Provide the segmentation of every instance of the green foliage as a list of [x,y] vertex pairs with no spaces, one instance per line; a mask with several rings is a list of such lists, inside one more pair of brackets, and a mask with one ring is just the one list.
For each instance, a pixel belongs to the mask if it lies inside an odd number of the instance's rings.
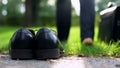
[[39,8],[39,12],[40,10],[39,15],[41,17],[55,17],[55,7],[56,9],[55,5],[52,6],[48,4],[48,0],[42,0],[40,3]]
[[[6,5],[2,4],[2,0],[0,0],[0,12],[4,11],[2,10],[7,10],[7,16],[3,16],[1,12],[0,15],[0,25],[21,25],[23,22],[24,14],[20,12],[20,5],[25,4],[25,3],[21,1],[23,0],[8,0],[8,3]],[[45,19],[44,20],[45,16],[47,21],[49,17],[51,19],[52,17],[54,21],[54,19],[53,17],[55,17],[56,12],[55,11],[56,5],[50,5],[48,4],[48,0],[40,0],[38,14],[38,20],[39,18],[38,22],[44,22],[42,24],[40,23],[42,25],[46,25],[48,24],[44,23]],[[107,8],[108,1],[109,2],[114,2],[118,5],[120,6],[120,1],[118,0],[99,0],[99,3],[98,1],[97,5],[99,9],[98,11],[100,12],[102,10],[106,8]],[[72,8],[73,12],[74,13],[75,13],[74,8]],[[74,22],[73,25],[75,24],[76,25]],[[79,21],[78,19],[77,22]],[[78,26],[78,23],[77,24]]]
[[6,10],[7,11],[7,15],[5,16],[1,14],[3,13],[0,13],[0,20],[3,22],[1,23],[0,24],[5,25],[13,25],[11,26],[15,25],[19,26],[17,25],[21,25],[21,22],[23,22],[23,16],[20,12],[20,8],[18,7],[22,4],[21,0],[8,0],[8,3],[5,5],[4,6],[0,0],[0,4],[1,2],[0,9],[1,9],[0,12],[3,12],[1,11]]

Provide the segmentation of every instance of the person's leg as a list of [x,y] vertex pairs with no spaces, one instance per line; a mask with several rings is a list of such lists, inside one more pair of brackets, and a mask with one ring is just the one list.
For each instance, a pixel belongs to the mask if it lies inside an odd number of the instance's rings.
[[94,24],[95,14],[95,10],[94,6],[95,8],[94,4],[94,0],[80,0],[80,7],[81,5],[80,10],[81,8],[80,15],[80,19],[81,33],[81,41],[86,40],[84,39],[89,38],[90,40],[90,37],[92,41],[93,40],[94,34]]
[[57,25],[58,37],[60,40],[61,41],[66,41],[68,37],[71,23],[71,0],[57,0],[56,14]]

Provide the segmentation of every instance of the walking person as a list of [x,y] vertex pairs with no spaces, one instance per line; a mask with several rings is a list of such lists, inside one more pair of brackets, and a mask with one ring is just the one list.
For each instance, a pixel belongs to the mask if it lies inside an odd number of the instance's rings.
[[[94,25],[95,15],[94,0],[82,0],[78,1],[80,2],[80,10],[81,8],[80,13],[80,20],[81,36],[81,42],[84,44],[93,44],[94,32]],[[61,41],[67,41],[68,37],[71,24],[71,10],[72,12],[71,7],[71,0],[57,0],[56,15],[57,29],[58,33],[58,37],[60,40]]]

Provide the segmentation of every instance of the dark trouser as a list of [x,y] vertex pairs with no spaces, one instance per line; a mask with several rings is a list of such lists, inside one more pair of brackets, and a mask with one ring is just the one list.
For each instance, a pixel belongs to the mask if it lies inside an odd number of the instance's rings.
[[[67,40],[68,37],[71,24],[71,0],[57,0],[57,4],[56,13],[57,17],[56,15],[57,19],[56,17],[57,21],[57,25],[58,37],[61,41],[63,41]],[[80,15],[80,19],[81,33],[81,39],[83,42],[84,38],[88,38],[87,37],[93,38],[94,36],[94,23],[95,15],[94,4],[94,0],[80,0],[80,7],[81,5],[80,10],[81,8]]]

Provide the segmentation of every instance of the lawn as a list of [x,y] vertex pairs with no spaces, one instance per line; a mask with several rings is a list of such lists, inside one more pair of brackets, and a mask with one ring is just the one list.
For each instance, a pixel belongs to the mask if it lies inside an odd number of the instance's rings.
[[[97,39],[98,31],[98,27],[95,27],[95,31],[94,44],[91,46],[86,45],[82,45],[80,41],[80,30],[78,26],[75,26],[71,27],[71,28],[69,36],[68,41],[67,43],[64,42],[62,43],[64,47],[65,52],[64,56],[72,55],[87,56],[97,56],[95,57],[100,56],[109,56],[120,57],[120,49],[119,45],[120,43],[118,42],[110,44],[107,44],[103,42],[99,42]],[[16,27],[4,26],[0,26],[0,53],[7,53],[8,55],[9,51],[9,41],[14,32],[19,28],[21,27]],[[37,30],[40,28],[38,27],[32,27],[31,29]],[[54,27],[49,27],[52,29],[56,31],[56,28]]]

